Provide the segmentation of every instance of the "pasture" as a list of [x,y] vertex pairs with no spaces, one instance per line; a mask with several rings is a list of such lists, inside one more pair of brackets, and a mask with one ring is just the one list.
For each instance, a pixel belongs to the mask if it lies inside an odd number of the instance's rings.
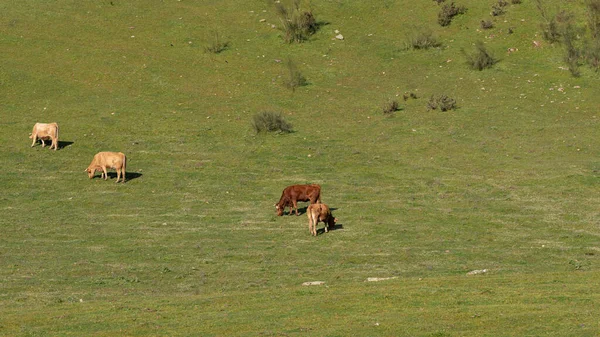
[[[284,43],[277,15],[270,1],[112,0],[86,1],[0,0],[0,126],[0,336],[597,336],[600,332],[599,311],[600,201],[599,74],[582,64],[577,78],[565,67],[563,45],[543,40],[540,11],[533,0],[507,6],[504,14],[492,17],[489,12],[496,1],[460,0],[467,10],[444,28],[436,23],[440,6],[434,1],[310,1],[310,7],[320,28],[304,43]],[[338,220],[337,229],[311,237],[306,215],[276,217],[274,206],[285,186],[308,183],[321,184],[321,197]],[[114,170],[109,181],[88,178],[84,170],[98,151],[115,151],[127,154],[127,183],[115,184]],[[33,146],[27,136],[35,122],[60,124],[59,151]],[[278,112],[294,126],[291,133],[254,133],[251,118],[260,112]],[[464,58],[480,40],[500,61],[484,71],[470,70]],[[423,50],[405,49],[407,34],[430,29],[442,46]],[[581,26],[586,21],[583,1],[547,1],[548,11],[568,10]],[[446,111],[426,109],[431,95],[448,95],[456,100],[457,109]],[[308,82],[292,91],[284,85],[291,59]],[[217,34],[228,46],[220,53],[205,52]],[[399,110],[390,115],[382,113],[383,105],[398,99]],[[481,29],[480,20],[493,20],[494,28]],[[302,286],[310,281],[324,281],[320,286]],[[366,282],[370,277],[387,278],[378,282]]]

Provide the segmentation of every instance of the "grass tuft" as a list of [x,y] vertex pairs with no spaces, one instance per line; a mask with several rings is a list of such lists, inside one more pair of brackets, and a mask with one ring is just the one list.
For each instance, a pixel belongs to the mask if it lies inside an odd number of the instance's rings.
[[291,133],[293,130],[292,124],[288,123],[284,118],[281,113],[267,112],[264,112],[254,115],[252,123],[252,127],[256,133],[270,132],[287,133]]

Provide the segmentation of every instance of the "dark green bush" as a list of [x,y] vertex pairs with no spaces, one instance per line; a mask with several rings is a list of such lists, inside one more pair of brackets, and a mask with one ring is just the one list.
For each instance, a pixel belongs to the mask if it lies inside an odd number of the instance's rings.
[[211,40],[209,45],[204,47],[204,51],[208,53],[218,54],[225,50],[226,50],[229,45],[229,42],[225,41],[225,42],[220,39],[218,32],[214,32],[214,35],[212,40]]
[[498,2],[493,5],[492,6],[492,10],[491,15],[494,16],[498,16],[503,15],[506,11],[506,9],[504,9],[508,6],[508,2],[504,0],[498,0]]
[[279,114],[271,112],[263,112],[253,116],[252,126],[256,133],[267,132],[271,132],[288,133],[292,132],[292,125],[286,121],[280,113]]
[[488,52],[485,46],[482,41],[477,41],[475,45],[476,50],[473,54],[469,54],[463,51],[467,61],[467,63],[471,69],[478,70],[480,71],[484,69],[491,68],[494,64],[498,62],[498,60]]
[[397,100],[393,100],[386,103],[383,108],[383,114],[388,116],[393,115],[393,113],[399,110],[399,104]]
[[406,44],[406,49],[426,49],[440,47],[441,44],[431,31],[417,31],[408,36]]
[[284,36],[284,40],[289,43],[296,42],[302,42],[306,40],[318,30],[318,24],[314,16],[310,10],[305,10],[301,8],[301,0],[292,0],[290,4],[287,6],[280,2],[275,3],[275,9],[278,16],[283,27]]
[[462,6],[456,6],[454,2],[448,4],[444,4],[438,14],[438,23],[442,26],[448,26],[451,22],[454,17],[460,14],[464,14],[466,11],[466,7]]
[[428,110],[434,110],[438,109],[442,111],[447,111],[456,109],[456,101],[446,95],[442,95],[435,97],[437,96],[432,95],[427,105]]
[[298,69],[295,63],[289,58],[286,64],[288,72],[288,76],[284,78],[284,85],[293,91],[295,91],[296,88],[307,85],[308,83],[306,79]]
[[480,24],[481,28],[484,29],[490,29],[494,27],[493,22],[490,20],[482,20]]

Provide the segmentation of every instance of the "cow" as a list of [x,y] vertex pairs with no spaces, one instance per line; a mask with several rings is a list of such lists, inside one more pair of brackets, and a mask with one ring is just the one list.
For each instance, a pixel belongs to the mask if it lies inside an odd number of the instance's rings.
[[94,177],[96,171],[102,171],[101,177],[107,180],[107,168],[116,169],[117,174],[117,178],[116,183],[118,183],[122,174],[122,183],[126,182],[125,181],[126,171],[126,157],[124,153],[118,152],[98,152],[94,157],[92,161],[86,170],[90,179]]
[[308,201],[312,204],[316,203],[321,201],[320,194],[321,187],[317,184],[313,184],[309,185],[294,185],[286,187],[283,191],[279,202],[275,204],[276,210],[278,216],[282,216],[284,213],[286,207],[289,206],[290,210],[289,214],[291,215],[294,208],[297,216],[298,214],[299,216],[297,204],[297,201]]
[[36,123],[33,128],[32,132],[29,138],[33,140],[31,147],[34,147],[38,139],[41,141],[43,147],[47,146],[44,141],[47,140],[51,140],[51,144],[50,149],[54,148],[56,152],[58,145],[58,135],[59,129],[57,123]]
[[325,232],[328,232],[328,229],[333,229],[338,218],[334,218],[329,208],[326,204],[317,203],[309,205],[306,212],[309,220],[309,230],[312,235],[315,236],[317,235],[316,227],[319,221],[325,223]]

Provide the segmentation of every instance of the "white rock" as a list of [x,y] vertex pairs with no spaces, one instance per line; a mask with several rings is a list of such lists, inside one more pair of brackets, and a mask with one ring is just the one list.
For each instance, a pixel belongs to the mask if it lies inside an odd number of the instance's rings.
[[322,285],[326,283],[323,281],[311,281],[310,282],[306,282],[302,283],[303,286],[307,286]]
[[487,269],[483,269],[481,270],[474,270],[467,273],[467,275],[473,275],[484,274],[488,272],[488,270]]
[[365,281],[370,282],[376,282],[388,280],[392,279],[396,279],[398,277],[386,277],[382,278],[374,277],[370,277]]
[[344,40],[344,38],[342,34],[339,34],[334,37],[339,40]]

